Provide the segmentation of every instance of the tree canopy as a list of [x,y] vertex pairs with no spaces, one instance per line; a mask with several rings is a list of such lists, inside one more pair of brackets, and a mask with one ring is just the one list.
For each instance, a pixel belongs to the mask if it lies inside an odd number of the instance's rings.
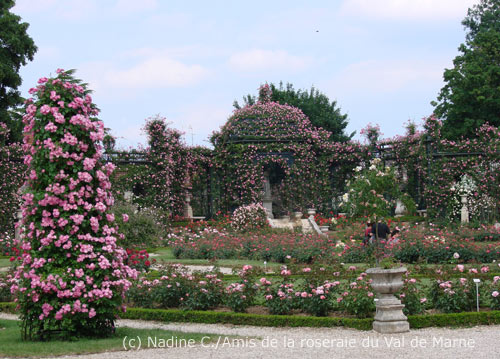
[[474,137],[477,129],[486,122],[495,126],[500,126],[500,0],[481,0],[481,2],[469,9],[466,17],[462,22],[467,31],[465,43],[459,46],[460,54],[453,60],[454,68],[445,70],[443,75],[445,83],[437,98],[437,102],[431,102],[435,107],[435,114],[444,120],[442,134],[448,139],[457,139],[461,137]]
[[[314,126],[322,128],[332,133],[330,138],[332,141],[343,142],[348,141],[355,134],[346,135],[345,130],[348,123],[347,114],[342,114],[338,106],[336,101],[330,101],[328,97],[313,86],[310,90],[295,90],[292,84],[287,83],[285,87],[281,81],[278,87],[271,83],[270,87],[272,91],[270,100],[282,104],[287,104],[291,106],[298,107],[309,119]],[[249,94],[243,98],[244,105],[253,105],[256,101],[256,97]],[[234,101],[233,106],[238,109],[241,107],[237,101]]]
[[15,0],[2,0],[0,3],[0,122],[6,123],[10,130],[10,135],[6,142],[19,142],[22,138],[22,124],[15,111],[9,111],[22,104],[23,100],[18,89],[22,82],[19,73],[21,66],[32,60],[37,49],[33,40],[27,33],[29,24],[21,21],[21,17],[10,12],[10,10],[15,4]]

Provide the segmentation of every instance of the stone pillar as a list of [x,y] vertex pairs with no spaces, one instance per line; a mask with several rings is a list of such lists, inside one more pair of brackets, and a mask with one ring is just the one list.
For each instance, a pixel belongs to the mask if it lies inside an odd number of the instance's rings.
[[183,216],[188,219],[192,219],[193,217],[193,212],[192,208],[190,204],[191,200],[191,195],[188,190],[187,192],[186,190],[186,195],[185,199],[184,210]]
[[185,198],[183,214],[184,218],[188,219],[192,219],[193,217],[193,212],[192,208],[190,204],[192,197],[191,190],[192,188],[191,183],[188,177],[186,175],[186,179],[183,185],[185,192]]
[[263,207],[265,208],[267,215],[268,218],[274,219],[273,213],[272,198],[271,187],[269,179],[269,176],[267,172],[264,172],[263,191],[264,189],[263,203]]
[[461,197],[462,208],[461,209],[461,223],[468,223],[469,221],[469,212],[467,206],[467,196],[463,195]]

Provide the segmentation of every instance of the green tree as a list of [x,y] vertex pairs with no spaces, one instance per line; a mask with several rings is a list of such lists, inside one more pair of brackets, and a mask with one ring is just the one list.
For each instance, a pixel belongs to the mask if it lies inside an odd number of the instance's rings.
[[443,76],[445,83],[437,98],[437,102],[433,101],[432,104],[435,108],[435,114],[443,120],[442,134],[449,139],[457,139],[461,137],[474,137],[476,129],[486,122],[495,126],[500,126],[500,0],[481,0],[481,2],[468,10],[468,15],[462,22],[467,31],[465,43],[460,45],[459,50],[461,54],[454,58],[454,68],[445,70]]
[[10,12],[10,10],[15,4],[15,0],[2,0],[0,3],[0,122],[6,123],[10,130],[10,135],[6,143],[18,142],[22,140],[22,124],[16,110],[12,111],[11,110],[22,104],[23,100],[18,89],[22,82],[22,80],[19,74],[20,67],[26,65],[27,61],[32,60],[37,49],[32,38],[27,34],[28,24],[21,21],[21,17]]
[[[292,84],[287,83],[286,88],[281,81],[278,87],[271,83],[270,87],[272,91],[271,100],[282,104],[286,104],[300,108],[309,119],[314,126],[322,128],[332,133],[331,140],[333,141],[344,142],[349,140],[353,137],[354,133],[347,135],[345,129],[348,123],[347,114],[342,114],[338,106],[336,101],[330,101],[328,97],[312,86],[310,90],[295,90]],[[253,105],[256,101],[256,97],[249,94],[243,98],[244,105]],[[232,103],[235,108],[241,108],[239,104],[236,100]]]

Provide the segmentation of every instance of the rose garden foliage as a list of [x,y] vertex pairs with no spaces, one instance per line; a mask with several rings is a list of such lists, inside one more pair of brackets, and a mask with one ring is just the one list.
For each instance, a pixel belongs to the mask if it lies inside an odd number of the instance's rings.
[[[355,266],[344,267],[318,266],[299,266],[283,267],[278,272],[265,274],[249,265],[245,265],[238,273],[238,279],[234,275],[229,278],[218,272],[200,273],[189,273],[186,268],[179,265],[170,265],[151,275],[145,275],[135,282],[127,295],[130,304],[137,307],[156,308],[212,309],[225,306],[236,312],[245,312],[252,306],[265,306],[270,314],[288,315],[300,312],[316,316],[327,316],[333,313],[361,318],[372,317],[375,311],[374,302],[375,294],[370,286],[371,280],[367,274]],[[480,307],[499,308],[500,275],[487,276],[490,267],[484,266],[480,268],[472,267],[462,274],[458,268],[452,269],[441,267],[432,268],[424,280],[415,278],[422,275],[416,267],[414,273],[406,272],[405,284],[397,294],[406,305],[405,312],[410,315],[423,314],[428,310],[437,310],[446,313],[475,310],[476,293],[472,278],[478,277],[477,271],[484,274],[480,290]]]
[[21,144],[14,143],[9,145],[7,141],[9,130],[6,124],[0,122],[0,236],[6,233],[10,235],[14,235],[14,224],[16,220],[16,212],[19,207],[20,199],[18,192],[24,180],[25,173],[25,167],[22,162],[22,151]]
[[224,211],[232,210],[238,206],[262,201],[263,191],[264,171],[269,173],[274,198],[277,202],[278,212],[284,213],[314,207],[323,208],[331,202],[332,194],[332,177],[338,169],[338,163],[342,161],[351,165],[359,162],[364,156],[359,145],[354,143],[342,144],[328,141],[329,132],[313,126],[305,115],[297,108],[269,101],[269,89],[267,85],[261,88],[261,98],[257,103],[236,110],[219,132],[215,132],[211,140],[214,145],[213,163],[217,172],[220,195],[220,208]]
[[433,117],[429,117],[425,121],[424,127],[425,131],[398,138],[380,145],[390,146],[392,159],[400,170],[400,177],[407,177],[406,190],[416,198],[421,208],[426,208],[431,217],[439,216],[457,220],[456,210],[452,207],[457,200],[457,189],[464,175],[468,176],[474,184],[474,191],[468,191],[467,196],[469,210],[472,220],[483,220],[490,221],[498,217],[500,206],[500,170],[500,129],[485,124],[477,130],[477,136],[473,139],[464,138],[453,142],[442,138],[441,134],[442,122]]
[[[380,165],[387,166],[396,172],[390,176],[397,182],[390,199],[387,192],[382,194],[384,199],[392,201],[392,210],[397,196],[414,198],[418,209],[426,209],[431,217],[446,217],[451,220],[458,220],[457,210],[461,208],[459,193],[460,184],[466,174],[473,186],[468,188],[467,199],[471,220],[491,221],[498,217],[500,194],[500,133],[497,128],[485,125],[479,129],[477,138],[458,141],[446,141],[440,136],[441,122],[433,117],[425,119],[424,131],[411,131],[405,136],[363,145],[356,142],[338,143],[327,141],[328,133],[312,127],[306,117],[296,108],[271,102],[260,101],[255,104],[236,110],[226,124],[212,136],[215,149],[188,148],[179,139],[175,131],[167,129],[164,120],[153,122],[160,129],[154,132],[163,136],[163,142],[151,139],[148,157],[154,165],[146,164],[138,170],[131,166],[115,178],[123,190],[139,186],[144,193],[135,199],[144,206],[164,206],[170,214],[181,214],[186,187],[191,187],[194,197],[192,204],[198,215],[214,215],[217,210],[227,214],[240,206],[262,201],[264,173],[268,172],[277,215],[314,206],[325,212],[329,210],[346,211],[341,206],[341,197],[345,192],[346,183],[355,177],[357,168],[369,168],[369,158],[380,158]],[[170,193],[172,198],[165,202],[161,200],[163,193]],[[165,144],[153,146],[155,142]]]
[[[467,198],[471,220],[491,221],[498,217],[500,194],[500,136],[497,128],[485,125],[479,129],[477,138],[449,142],[440,136],[441,122],[433,117],[426,119],[424,131],[412,131],[406,135],[372,144],[364,145],[355,142],[339,143],[324,141],[328,133],[311,126],[306,117],[297,109],[276,103],[260,101],[254,105],[237,110],[222,129],[213,135],[214,150],[198,147],[187,147],[180,137],[180,133],[169,128],[163,118],[152,118],[145,126],[149,140],[149,148],[122,152],[111,160],[118,159],[119,168],[112,178],[115,196],[122,198],[125,191],[134,191],[134,202],[141,206],[160,210],[164,219],[182,215],[187,189],[193,194],[192,206],[196,216],[213,216],[217,211],[227,213],[242,205],[262,201],[264,172],[268,171],[276,207],[281,214],[316,206],[324,212],[328,210],[346,211],[340,206],[346,183],[356,175],[355,167],[369,168],[368,160],[376,156],[382,160],[381,164],[395,169],[399,192],[409,194],[415,201],[419,209],[426,209],[431,217],[439,216],[455,220],[460,206],[458,190],[465,174],[470,180]],[[2,232],[13,232],[12,224],[16,209],[15,194],[20,186],[25,166],[12,160],[20,157],[20,149],[10,146],[0,149],[0,175],[4,177],[0,196],[5,197],[0,206],[6,216],[2,216]],[[122,163],[136,158],[144,160],[128,164]]]
[[115,166],[109,163],[104,165],[101,160],[101,148],[99,144],[104,134],[104,124],[95,117],[98,112],[88,92],[79,80],[74,79],[71,72],[58,70],[55,78],[41,78],[37,87],[30,90],[34,98],[27,100],[24,121],[24,161],[28,168],[28,176],[22,196],[24,201],[23,206],[22,262],[17,268],[11,289],[19,303],[23,337],[29,339],[45,339],[53,335],[72,336],[95,336],[111,334],[114,329],[114,320],[122,304],[122,299],[130,284],[129,278],[135,277],[136,273],[125,264],[127,253],[116,244],[118,235],[114,215],[108,209],[113,205],[109,177]]

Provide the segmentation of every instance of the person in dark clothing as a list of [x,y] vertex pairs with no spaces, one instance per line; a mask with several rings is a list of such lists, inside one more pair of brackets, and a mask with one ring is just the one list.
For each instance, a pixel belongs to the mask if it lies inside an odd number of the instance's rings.
[[374,235],[376,240],[380,240],[387,241],[388,234],[389,236],[391,232],[391,231],[388,225],[384,222],[377,222],[379,223],[374,223],[372,227],[372,232]]

